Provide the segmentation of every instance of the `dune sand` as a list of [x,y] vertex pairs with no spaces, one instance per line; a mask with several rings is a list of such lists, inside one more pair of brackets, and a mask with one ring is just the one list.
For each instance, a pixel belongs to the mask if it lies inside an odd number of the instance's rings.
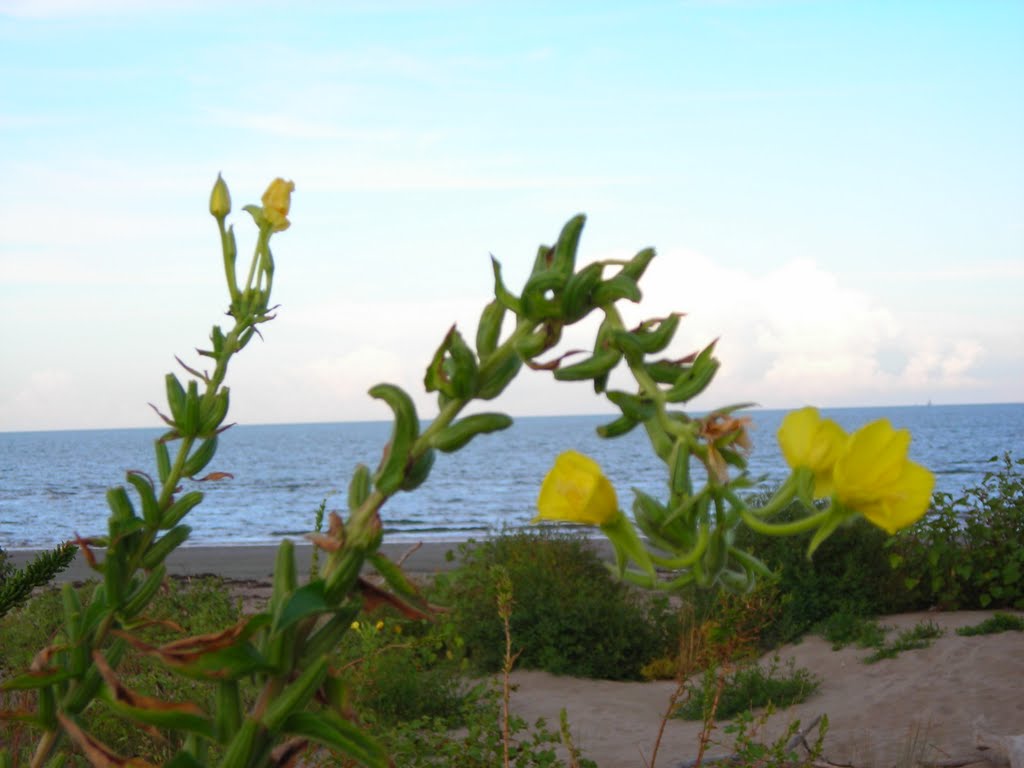
[[[988,619],[992,612],[972,612],[907,614],[882,618],[881,624],[904,630],[920,621],[933,621],[946,631],[929,648],[904,652],[894,658],[867,665],[862,660],[870,652],[849,647],[836,652],[820,637],[808,637],[798,644],[785,646],[777,652],[783,664],[791,658],[823,679],[819,691],[802,704],[778,712],[767,721],[763,734],[766,739],[778,736],[794,718],[807,725],[818,715],[827,714],[829,723],[822,758],[836,764],[868,768],[893,767],[916,738],[927,761],[937,762],[985,759],[974,745],[974,724],[980,717],[988,730],[1002,734],[1024,733],[1024,632],[962,638],[953,630]],[[512,699],[516,713],[531,722],[540,716],[557,726],[559,710],[565,706],[576,745],[602,768],[636,768],[648,765],[660,720],[675,686],[674,682],[628,683],[561,678],[535,671],[516,671],[513,678],[518,687]],[[700,724],[674,719],[667,723],[656,764],[667,768],[696,758]],[[731,737],[718,726],[709,755],[725,755],[731,753]]]

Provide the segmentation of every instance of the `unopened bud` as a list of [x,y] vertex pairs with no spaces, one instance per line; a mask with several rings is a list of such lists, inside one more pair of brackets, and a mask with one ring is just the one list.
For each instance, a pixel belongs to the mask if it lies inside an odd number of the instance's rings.
[[230,213],[231,207],[230,195],[226,184],[219,173],[218,177],[211,192],[209,207],[210,213],[219,220],[222,220]]

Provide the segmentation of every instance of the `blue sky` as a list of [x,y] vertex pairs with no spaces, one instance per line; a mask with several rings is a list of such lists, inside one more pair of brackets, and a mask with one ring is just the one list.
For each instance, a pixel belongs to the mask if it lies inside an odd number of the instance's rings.
[[[222,171],[237,207],[256,200],[275,175],[295,180],[292,228],[275,239],[277,318],[231,371],[234,420],[247,423],[388,418],[364,393],[377,380],[390,380],[417,391],[434,348],[454,320],[470,335],[492,288],[488,253],[500,258],[512,285],[521,284],[539,243],[550,243],[570,215],[588,213],[580,259],[623,258],[648,245],[659,249],[636,320],[677,309],[688,313],[674,347],[683,354],[719,336],[720,378],[696,408],[748,400],[772,407],[1021,401],[1024,389],[1024,4],[1017,2],[715,1],[610,3],[327,2],[130,2],[126,0],[0,0],[0,299],[3,303],[0,430],[154,425],[147,403],[162,401],[162,375],[203,341],[225,305],[215,225],[205,210],[210,185]],[[518,379],[499,404],[513,414],[586,413],[608,410],[586,385],[555,385],[536,372]],[[586,346],[592,326],[566,335],[566,346]],[[252,229],[236,217],[241,243],[251,243]]]

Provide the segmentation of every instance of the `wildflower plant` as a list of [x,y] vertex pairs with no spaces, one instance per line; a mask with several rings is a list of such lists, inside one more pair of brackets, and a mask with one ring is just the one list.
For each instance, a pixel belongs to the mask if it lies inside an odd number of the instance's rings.
[[[618,327],[611,337],[638,383],[638,392],[608,391],[607,398],[622,409],[622,416],[597,431],[604,436],[623,433],[643,423],[656,454],[668,465],[669,493],[665,503],[634,488],[633,516],[648,542],[642,542],[632,523],[618,507],[616,492],[595,461],[570,450],[559,456],[543,482],[538,499],[538,519],[567,521],[600,526],[615,548],[620,574],[644,586],[674,589],[690,584],[748,592],[768,570],[761,561],[735,544],[735,531],[741,522],[760,534],[786,537],[812,531],[808,556],[840,525],[860,515],[891,534],[916,522],[927,510],[935,480],[931,472],[906,458],[911,437],[907,430],[895,430],[885,418],[871,423],[850,435],[809,407],[787,414],[778,433],[779,447],[793,471],[772,498],[760,508],[747,503],[739,493],[752,484],[746,470],[749,418],[732,415],[743,406],[730,406],[697,418],[667,407],[681,397],[692,398],[710,383],[719,363],[708,355],[711,347],[680,361],[646,361],[640,342],[645,324],[627,332]],[[797,499],[808,513],[790,522],[770,522],[770,517],[786,509]],[[694,460],[705,469],[706,481],[695,491],[691,471]],[[654,568],[673,572],[673,578],[661,579]],[[595,376],[595,388],[602,389],[605,382]],[[824,500],[824,509],[814,502]]]
[[[166,765],[176,768],[287,765],[310,745],[324,746],[357,765],[387,766],[388,757],[349,714],[344,679],[331,665],[331,651],[352,628],[358,612],[385,604],[412,618],[429,615],[429,607],[398,566],[381,553],[383,505],[396,493],[412,491],[427,480],[438,455],[456,451],[478,436],[506,429],[513,420],[497,410],[462,416],[468,404],[497,399],[523,367],[550,372],[560,381],[588,381],[622,412],[598,433],[611,438],[642,425],[668,471],[668,496],[663,502],[637,490],[630,520],[595,462],[576,453],[561,457],[541,489],[539,517],[599,525],[614,543],[619,573],[649,586],[657,583],[655,567],[673,571],[669,587],[687,583],[744,590],[768,569],[732,542],[742,521],[766,533],[789,534],[817,527],[816,542],[857,512],[890,530],[913,518],[928,473],[905,461],[907,435],[872,425],[845,441],[806,415],[798,426],[784,424],[783,444],[795,472],[778,496],[761,509],[747,508],[738,493],[746,487],[747,420],[735,405],[695,418],[678,408],[707,389],[719,366],[713,344],[680,358],[653,358],[668,348],[682,318],[677,312],[627,328],[617,305],[642,298],[638,283],[655,254],[647,248],[626,261],[599,261],[577,269],[576,256],[585,217],[570,218],[553,246],[541,246],[522,291],[517,296],[505,286],[498,261],[493,261],[494,299],[484,307],[472,343],[452,326],[425,368],[424,387],[437,396],[437,414],[422,424],[409,392],[385,382],[368,390],[393,412],[392,434],[375,468],[358,465],[348,486],[348,513],[329,512],[326,529],[307,536],[322,553],[318,568],[304,585],[298,581],[293,542],[282,540],[275,565],[272,595],[266,609],[218,632],[151,646],[139,630],[162,617],[147,615],[151,600],[166,579],[166,557],[189,538],[186,516],[204,497],[194,484],[230,478],[225,471],[209,471],[229,410],[228,364],[275,315],[270,302],[275,269],[269,241],[287,228],[293,183],[276,178],[258,206],[245,206],[258,230],[254,253],[240,282],[228,187],[219,176],[210,197],[210,212],[217,222],[229,301],[230,327],[213,326],[209,348],[198,351],[213,364],[212,373],[181,364],[188,376],[166,375],[167,407],[157,412],[168,429],[154,444],[156,472],[127,471],[124,485],[110,489],[107,534],[76,539],[83,557],[103,579],[86,605],[69,586],[63,590],[63,631],[36,656],[29,669],[2,682],[1,689],[36,691],[35,709],[0,713],[36,728],[40,735],[30,766],[62,765],[69,745],[96,766],[151,765],[143,757],[119,755],[88,732],[86,711],[98,706],[129,722],[167,735],[178,748]],[[133,653],[216,688],[212,712],[189,701],[164,701],[127,689],[117,669]],[[603,316],[590,353],[580,361],[569,352],[541,360],[559,343],[563,330],[596,312]],[[789,496],[808,501],[833,490],[831,507],[794,523],[774,524],[767,519]],[[608,388],[610,374],[623,362],[637,383],[634,392]],[[386,586],[375,586],[360,576],[365,566],[375,568]],[[691,463],[704,467],[707,480],[696,489]],[[789,434],[800,450],[788,451]],[[0,768],[10,762],[0,751]]]

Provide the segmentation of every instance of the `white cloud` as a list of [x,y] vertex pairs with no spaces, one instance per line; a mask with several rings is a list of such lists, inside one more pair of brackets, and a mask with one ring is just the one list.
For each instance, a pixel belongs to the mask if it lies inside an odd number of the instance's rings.
[[0,429],[13,431],[39,428],[39,414],[50,414],[47,426],[60,424],[62,420],[73,420],[65,423],[71,427],[76,416],[75,410],[81,405],[75,402],[74,377],[71,371],[59,368],[48,368],[29,373],[21,382],[6,380],[0,392]]
[[673,251],[656,259],[645,279],[650,307],[660,313],[672,307],[688,312],[679,335],[691,340],[688,347],[695,348],[711,338],[721,337],[716,351],[723,364],[714,389],[700,404],[710,407],[724,401],[753,400],[770,407],[786,407],[812,402],[824,405],[918,402],[960,390],[1007,386],[1009,382],[983,382],[977,373],[979,365],[999,348],[1000,336],[995,328],[990,334],[971,327],[954,315],[936,315],[923,324],[918,316],[902,315],[898,307],[883,307],[875,297],[844,285],[838,277],[810,261],[793,261],[757,272],[724,268],[697,254]]

